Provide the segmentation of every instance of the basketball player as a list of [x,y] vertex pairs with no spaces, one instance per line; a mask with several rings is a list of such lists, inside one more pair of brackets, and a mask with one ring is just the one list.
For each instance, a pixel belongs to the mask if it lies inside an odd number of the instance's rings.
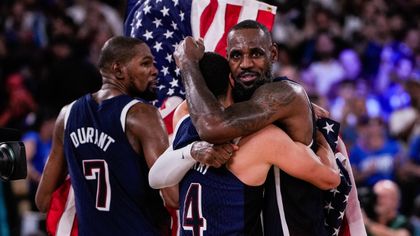
[[[325,140],[320,136],[321,147],[318,153],[321,157],[320,161],[311,149],[299,143],[295,143],[280,129],[271,125],[249,136],[243,138],[239,143],[240,148],[226,165],[218,169],[197,163],[188,155],[188,148],[179,156],[172,156],[167,152],[159,158],[149,173],[149,181],[153,187],[163,187],[175,184],[185,175],[180,170],[187,170],[192,167],[181,181],[180,186],[180,218],[182,235],[225,235],[229,234],[240,235],[262,235],[260,213],[262,208],[264,184],[269,168],[274,164],[292,175],[314,184],[323,189],[329,189],[337,186],[340,180],[332,152]],[[219,55],[207,52],[200,62],[200,68],[207,85],[221,103],[227,106],[231,104],[229,81],[229,66],[226,60]],[[176,134],[173,145],[174,150],[180,148],[191,142],[199,140],[199,136],[192,125],[185,102],[177,109],[174,119],[174,124],[177,124]],[[190,159],[190,165],[183,166],[180,162],[184,163]],[[232,150],[220,150],[228,152]],[[179,173],[178,177],[173,173]]]
[[[79,230],[79,235],[147,235],[169,235],[170,219],[158,191],[150,188],[147,179],[148,170],[157,158],[168,146],[168,139],[163,122],[156,108],[141,99],[134,99],[133,97],[146,97],[153,94],[156,86],[157,70],[154,65],[152,55],[148,46],[141,40],[127,37],[113,37],[104,44],[99,57],[98,65],[102,78],[102,86],[99,91],[84,96],[63,108],[56,122],[53,140],[53,146],[36,195],[36,202],[39,209],[44,212],[48,209],[52,194],[64,181],[69,172],[75,195]],[[177,190],[166,189],[162,191],[168,206],[177,206]]]
[[[204,52],[204,46],[202,41],[196,41],[190,37],[185,39],[175,51],[176,62],[182,73],[190,115],[201,139],[213,143],[222,143],[238,137],[248,135],[272,123],[282,128],[293,140],[309,145],[315,134],[314,116],[311,105],[303,88],[295,82],[282,78],[275,80],[271,75],[271,67],[277,56],[277,50],[266,27],[255,21],[247,20],[236,25],[228,32],[227,55],[233,81],[233,98],[236,103],[225,109],[210,92],[206,86],[197,64]],[[297,179],[274,167],[270,171],[266,181],[264,208],[264,230],[267,235],[327,235],[327,231],[324,225],[323,200],[323,192],[318,188],[307,182]]]

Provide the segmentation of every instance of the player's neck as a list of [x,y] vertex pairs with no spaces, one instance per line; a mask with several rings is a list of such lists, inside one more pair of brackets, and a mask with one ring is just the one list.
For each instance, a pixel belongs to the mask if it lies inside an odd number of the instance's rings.
[[228,88],[225,96],[221,96],[219,97],[219,101],[225,108],[228,107],[234,103],[233,101],[232,92],[231,93],[232,89],[230,85]]
[[92,96],[97,103],[101,103],[103,101],[120,95],[125,93],[120,89],[118,88],[108,84],[104,84],[101,88],[100,90],[93,94],[92,95]]

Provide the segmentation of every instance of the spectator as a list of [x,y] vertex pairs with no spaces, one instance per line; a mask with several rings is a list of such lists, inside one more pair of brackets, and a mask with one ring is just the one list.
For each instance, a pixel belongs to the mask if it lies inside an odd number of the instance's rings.
[[413,202],[416,196],[420,195],[420,186],[418,185],[420,178],[420,134],[419,136],[414,137],[411,142],[409,146],[408,159],[401,168],[401,171],[399,172],[400,182],[403,192],[402,196],[404,201],[402,205],[402,209],[404,213],[408,214],[412,213]]
[[27,89],[24,84],[24,79],[22,75],[18,73],[9,76],[6,81],[6,89],[9,94],[8,98],[8,102],[5,109],[0,114],[0,126],[18,128],[22,127],[27,114],[36,110],[37,109],[37,105],[33,98],[31,93]]
[[372,186],[378,181],[383,179],[394,180],[396,167],[398,163],[399,154],[400,156],[401,146],[397,142],[388,138],[385,125],[382,119],[376,118],[362,117],[358,122],[358,136],[356,145],[350,150],[350,155],[353,165],[353,171],[357,185],[360,186]]
[[413,226],[414,228],[414,232],[413,236],[420,236],[420,195],[415,198],[414,203],[413,213],[411,217],[410,218],[410,222]]
[[94,91],[100,87],[101,79],[99,72],[94,65],[79,57],[75,52],[74,39],[61,35],[54,38],[50,45],[51,55],[51,63],[47,69],[47,74],[45,79],[42,84],[40,93],[42,102],[58,110],[62,107],[85,93]]
[[51,149],[52,141],[52,137],[56,115],[55,113],[46,109],[41,109],[36,116],[36,121],[32,130],[29,131],[23,135],[22,140],[24,142],[27,160],[29,189],[29,199],[31,203],[31,210],[36,211],[37,209],[34,201],[37,188],[49,153]]
[[345,72],[343,68],[340,64],[334,57],[336,47],[335,43],[332,38],[329,34],[324,32],[324,33],[319,34],[316,40],[316,44],[315,44],[317,56],[320,60],[311,64],[308,69],[309,73],[307,79],[306,77],[306,82],[313,86],[315,90],[318,94],[322,96],[326,96],[329,94],[331,86],[340,81],[344,79]]
[[388,180],[381,180],[374,185],[373,190],[376,197],[376,202],[374,206],[375,218],[371,219],[366,216],[364,220],[368,233],[368,235],[377,236],[395,235],[402,236],[408,236],[412,235],[413,228],[406,217],[398,213],[398,209],[400,200],[400,192],[398,185],[392,181]]

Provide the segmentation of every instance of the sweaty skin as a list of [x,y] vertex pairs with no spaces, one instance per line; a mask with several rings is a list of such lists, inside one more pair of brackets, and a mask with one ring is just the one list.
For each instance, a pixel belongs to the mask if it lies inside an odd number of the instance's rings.
[[[289,81],[284,81],[264,84],[255,91],[250,100],[234,104],[226,109],[222,106],[207,88],[198,66],[198,62],[204,53],[204,44],[200,41],[196,41],[188,36],[176,50],[174,55],[178,66],[181,70],[191,117],[196,128],[201,138],[211,143],[224,143],[236,137],[248,135],[270,124],[277,122],[293,140],[307,145],[311,143],[313,126],[312,119],[312,113],[306,93],[302,87],[296,83]],[[242,29],[228,33],[228,58],[232,73],[235,81],[245,78],[240,76],[245,71],[251,71],[262,75],[266,73],[268,63],[272,63],[277,57],[277,51],[274,45],[268,44],[263,40],[255,40],[255,38],[261,37],[258,29]],[[245,76],[246,81],[253,76]],[[237,37],[240,41],[234,41]]]
[[[270,125],[252,134],[241,139],[238,144],[239,148],[235,151],[233,156],[226,164],[228,168],[233,173],[245,184],[253,186],[257,186],[264,183],[269,169],[273,164],[293,176],[308,182],[321,189],[330,189],[336,187],[340,182],[338,170],[334,160],[334,155],[324,137],[319,132],[316,140],[320,147],[316,154],[308,147],[298,142],[293,142],[285,132],[273,125]],[[173,122],[175,126],[181,118],[188,114],[188,109],[185,100],[175,111]]]

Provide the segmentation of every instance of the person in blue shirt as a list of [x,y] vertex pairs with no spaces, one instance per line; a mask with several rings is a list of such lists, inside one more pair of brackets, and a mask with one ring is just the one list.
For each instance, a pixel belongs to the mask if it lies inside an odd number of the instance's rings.
[[35,199],[35,195],[38,185],[52,145],[52,137],[56,116],[57,114],[51,110],[47,108],[41,108],[41,110],[37,112],[36,116],[37,116],[34,124],[34,128],[23,135],[22,140],[24,142],[27,159],[28,172],[29,188],[29,199],[31,200],[31,204],[32,210],[37,210],[34,199]]
[[372,186],[378,181],[383,179],[394,180],[395,178],[397,164],[398,164],[401,147],[399,143],[387,137],[386,128],[383,121],[379,118],[362,117],[358,122],[358,139],[356,145],[350,150],[350,154],[352,162],[355,179],[359,186]]

